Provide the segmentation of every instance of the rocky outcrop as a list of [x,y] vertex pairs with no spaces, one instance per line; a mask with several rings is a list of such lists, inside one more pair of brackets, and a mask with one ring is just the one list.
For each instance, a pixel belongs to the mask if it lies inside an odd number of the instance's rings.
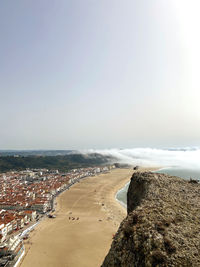
[[127,209],[128,213],[127,217],[121,224],[113,240],[111,248],[101,267],[137,267],[164,266],[195,267],[200,266],[200,185],[197,183],[191,183],[180,178],[163,174],[159,174],[148,172],[138,172],[133,174],[128,192],[127,201]]

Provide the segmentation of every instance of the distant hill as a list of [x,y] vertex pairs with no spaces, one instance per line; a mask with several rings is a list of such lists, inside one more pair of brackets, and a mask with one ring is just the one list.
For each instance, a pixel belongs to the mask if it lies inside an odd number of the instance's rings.
[[81,153],[75,150],[0,150],[0,156],[33,156],[37,155],[38,156],[54,156],[63,155],[73,154],[77,154]]
[[73,154],[54,156],[38,155],[26,156],[22,156],[18,154],[14,156],[10,156],[5,155],[0,157],[0,172],[4,172],[12,170],[23,170],[27,168],[38,168],[57,169],[60,171],[67,171],[74,168],[89,167],[100,165],[104,165],[112,163],[114,160],[114,158],[107,156],[103,156],[94,152],[93,154]]

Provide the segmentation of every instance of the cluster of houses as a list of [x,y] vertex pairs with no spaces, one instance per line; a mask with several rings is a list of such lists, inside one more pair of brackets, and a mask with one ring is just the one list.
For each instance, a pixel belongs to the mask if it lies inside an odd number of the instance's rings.
[[46,170],[26,170],[28,171],[15,172],[11,172],[4,174],[0,175],[0,209],[21,211],[22,210],[34,210],[40,213],[45,213],[49,209],[51,209],[51,201],[54,195],[58,192],[64,189],[68,184],[70,177],[67,175],[60,175],[59,173],[49,172]]
[[10,261],[15,262],[21,257],[24,252],[23,240],[20,236],[19,231],[35,221],[37,220],[39,214],[44,214],[54,208],[54,200],[57,195],[67,189],[79,180],[89,176],[93,176],[102,172],[106,172],[115,167],[113,166],[105,166],[103,167],[98,167],[74,169],[66,173],[60,173],[56,170],[39,169],[35,169],[20,171],[13,171],[0,174],[0,266],[14,266],[14,264],[10,265]]
[[36,218],[36,211],[30,210],[19,211],[9,210],[0,210],[0,243],[4,242],[6,239],[8,234],[12,234],[18,230],[22,229],[32,221],[34,221]]
[[[22,239],[20,237],[20,233],[18,230],[22,229],[31,222],[35,221],[36,217],[36,211],[30,210],[19,211],[11,210],[2,210],[4,209],[0,210],[0,266],[12,266],[23,253],[24,251],[24,247]],[[10,263],[12,262],[13,264]]]

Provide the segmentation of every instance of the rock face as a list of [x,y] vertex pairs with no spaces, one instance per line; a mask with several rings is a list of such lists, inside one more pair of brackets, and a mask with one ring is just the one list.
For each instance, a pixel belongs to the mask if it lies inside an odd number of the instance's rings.
[[191,183],[180,178],[163,174],[159,174],[148,172],[138,172],[132,175],[127,198],[127,209],[128,213],[127,217],[121,224],[113,240],[111,248],[101,267],[141,267],[160,266],[195,267],[200,266],[200,185],[195,183]]

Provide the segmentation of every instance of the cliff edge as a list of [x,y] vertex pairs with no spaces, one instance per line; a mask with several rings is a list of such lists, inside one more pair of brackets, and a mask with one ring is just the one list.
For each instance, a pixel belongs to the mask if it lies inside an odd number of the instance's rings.
[[113,240],[110,250],[101,267],[124,267],[177,266],[183,267],[200,266],[200,185],[194,181],[190,182],[177,177],[148,172],[137,172],[132,175],[127,197],[127,208],[128,214],[126,218],[121,224]]

